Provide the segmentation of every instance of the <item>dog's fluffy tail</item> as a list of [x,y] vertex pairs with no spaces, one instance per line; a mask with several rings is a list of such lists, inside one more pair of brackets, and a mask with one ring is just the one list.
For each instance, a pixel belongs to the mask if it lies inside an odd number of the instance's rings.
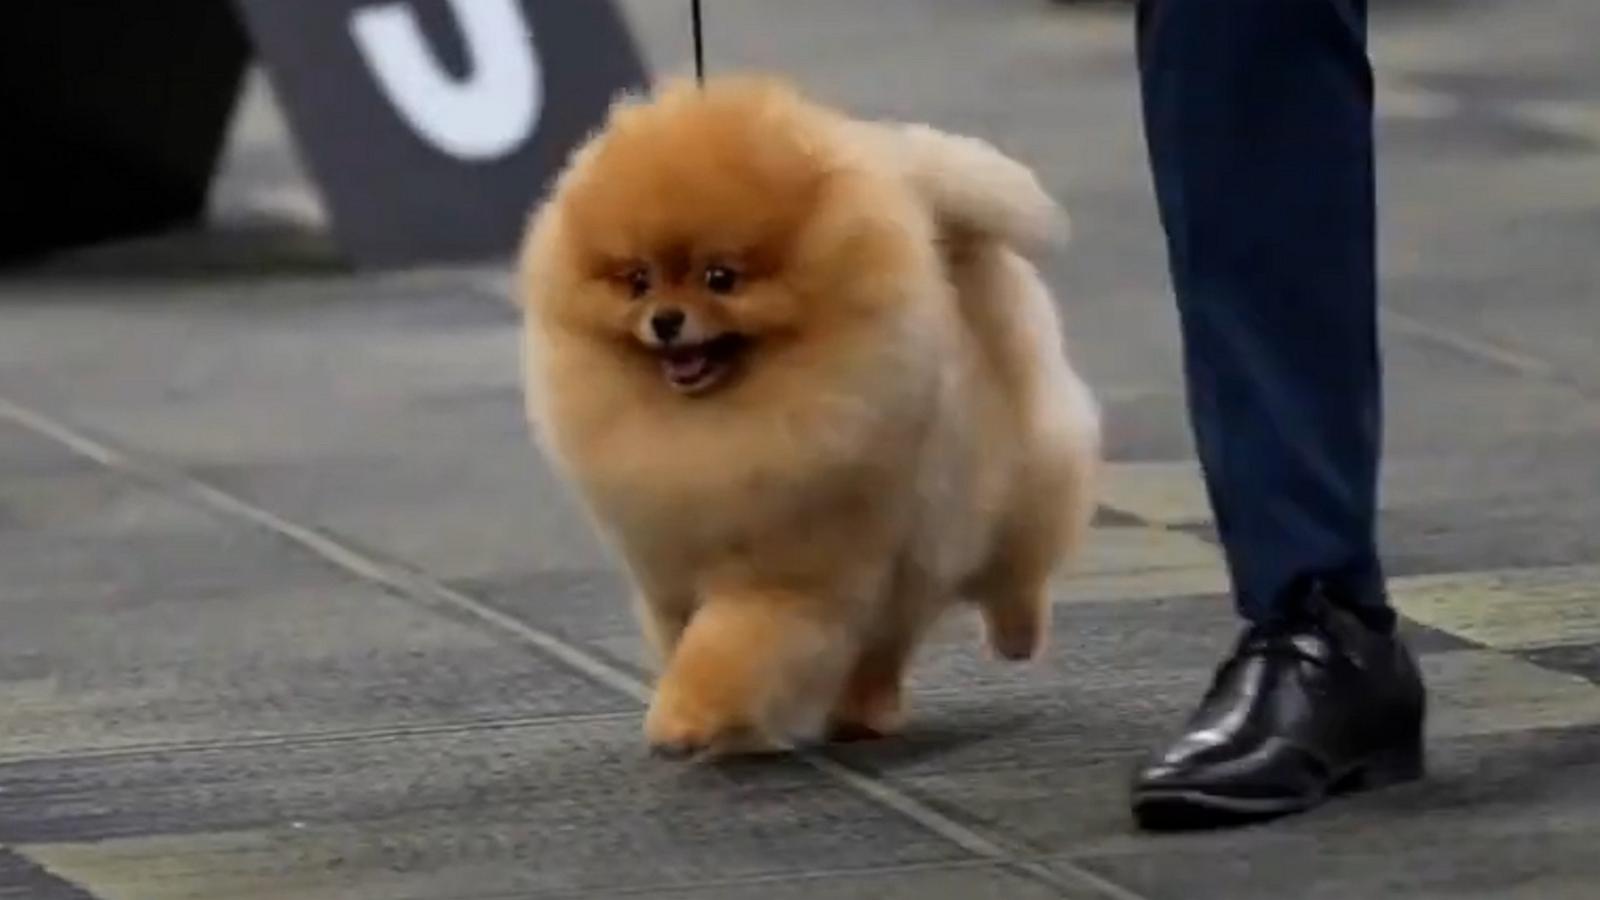
[[981,139],[948,133],[923,125],[903,124],[888,126],[894,158],[918,193],[926,200],[945,235],[958,241],[991,240],[1025,251],[1065,242],[1071,227],[1066,213],[1047,193],[1031,169]]

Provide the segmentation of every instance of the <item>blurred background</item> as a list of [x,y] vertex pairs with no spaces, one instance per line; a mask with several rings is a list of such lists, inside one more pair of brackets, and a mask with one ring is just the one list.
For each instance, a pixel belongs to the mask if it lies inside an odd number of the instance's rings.
[[[638,728],[646,664],[619,580],[525,433],[517,368],[517,318],[506,300],[509,254],[360,266],[341,243],[303,138],[288,127],[291,98],[255,64],[245,71],[200,223],[12,261],[0,271],[0,897],[77,900],[645,897],[1539,898],[1600,897],[1600,276],[1600,6],[1589,0],[1373,0],[1389,429],[1382,528],[1397,599],[1434,689],[1432,778],[1262,830],[1162,838],[1136,836],[1124,811],[1131,768],[1195,700],[1235,628],[1183,417],[1179,348],[1138,116],[1130,2],[1019,0],[705,0],[709,70],[773,69],[857,113],[917,120],[985,137],[1035,167],[1074,217],[1075,241],[1045,261],[1075,353],[1107,407],[1111,472],[1089,559],[1058,591],[1058,628],[1049,658],[1026,670],[987,662],[958,622],[918,666],[908,735],[815,758],[703,770],[647,759]],[[651,77],[691,72],[688,0],[626,0],[617,19]],[[59,210],[8,204],[0,241]],[[362,148],[355,128],[323,138]],[[339,120],[331,83],[320,114]]]

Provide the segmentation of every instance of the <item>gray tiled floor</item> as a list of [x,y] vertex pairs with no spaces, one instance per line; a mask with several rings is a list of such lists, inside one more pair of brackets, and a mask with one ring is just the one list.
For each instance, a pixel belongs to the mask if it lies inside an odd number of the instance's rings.
[[[1108,406],[1112,468],[1106,510],[1081,575],[1062,582],[1051,654],[1030,668],[986,660],[959,621],[918,662],[908,734],[807,759],[702,769],[648,758],[640,742],[638,696],[647,666],[617,576],[525,433],[504,267],[353,275],[340,271],[325,238],[272,219],[271,208],[314,209],[266,94],[253,94],[226,167],[212,230],[80,253],[0,279],[0,897],[34,900],[478,900],[543,897],[1353,898],[1595,897],[1600,715],[1591,564],[1600,563],[1600,306],[1600,59],[1591,50],[1600,10],[1586,0],[1494,4],[1390,3],[1375,11],[1382,119],[1390,427],[1384,530],[1399,599],[1434,690],[1432,778],[1266,828],[1161,838],[1134,833],[1124,808],[1127,773],[1192,702],[1234,629],[1189,458],[1174,328],[1136,118],[1128,14],[1121,4],[1034,1],[708,2],[714,67],[776,66],[851,107],[982,133],[1034,163],[1074,212],[1078,241],[1049,265],[1080,359]],[[682,69],[688,48],[680,3],[624,3],[656,68]]]

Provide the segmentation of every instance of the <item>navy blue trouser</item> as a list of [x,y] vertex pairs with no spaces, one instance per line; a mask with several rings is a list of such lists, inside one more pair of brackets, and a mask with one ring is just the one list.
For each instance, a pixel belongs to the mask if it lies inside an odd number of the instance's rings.
[[1183,333],[1189,406],[1200,461],[1242,615],[1258,623],[1292,617],[1297,603],[1319,585],[1335,601],[1369,607],[1378,620],[1390,618],[1375,538],[1375,511],[1382,422],[1376,306],[1372,72],[1366,48],[1366,0],[1140,0],[1138,46],[1147,141]]

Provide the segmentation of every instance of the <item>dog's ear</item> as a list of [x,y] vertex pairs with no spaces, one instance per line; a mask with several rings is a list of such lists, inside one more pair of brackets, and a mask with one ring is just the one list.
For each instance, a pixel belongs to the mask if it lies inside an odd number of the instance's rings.
[[1049,195],[1030,168],[981,139],[948,133],[924,125],[875,123],[870,126],[877,133],[873,140],[887,151],[915,190],[929,206],[942,231],[990,238],[1025,250],[1066,243],[1070,236],[1070,221],[1064,209]]
[[510,273],[509,290],[504,296],[515,307],[525,313],[529,312],[537,301],[541,291],[548,289],[547,281],[549,273],[555,271],[553,261],[558,250],[557,243],[562,225],[559,205],[547,197],[536,206],[528,219],[514,265]]
[[599,133],[597,129],[575,146],[563,167],[547,180],[541,193],[535,197],[525,220],[518,253],[511,276],[509,293],[501,295],[515,307],[525,310],[530,302],[533,274],[537,268],[534,257],[552,252],[550,246],[556,227],[555,219],[558,213],[558,199],[563,190],[594,155]]

